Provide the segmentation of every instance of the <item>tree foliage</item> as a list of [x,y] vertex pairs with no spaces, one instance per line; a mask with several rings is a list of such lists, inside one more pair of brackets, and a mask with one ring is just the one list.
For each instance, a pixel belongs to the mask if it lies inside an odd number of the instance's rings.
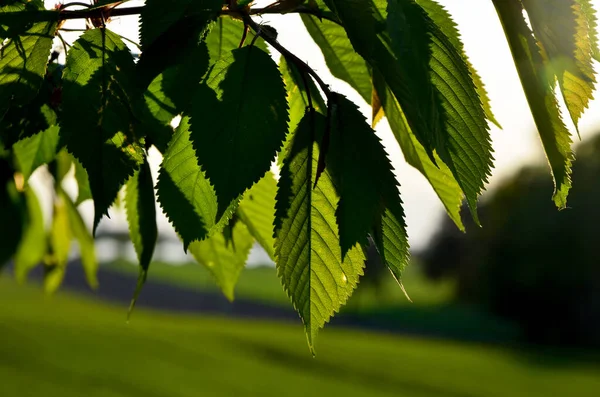
[[[410,259],[401,192],[389,159],[372,127],[385,115],[406,160],[426,177],[460,230],[464,228],[459,211],[464,198],[477,224],[477,201],[490,175],[493,158],[488,123],[496,123],[483,82],[466,55],[458,29],[448,12],[434,0],[282,0],[262,9],[249,2],[214,0],[147,1],[144,6],[130,7],[124,2],[97,1],[76,10],[68,3],[46,11],[41,0],[4,0],[0,2],[0,218],[4,229],[0,245],[0,265],[14,256],[17,277],[22,280],[36,263],[44,262],[48,289],[55,289],[64,275],[71,239],[78,241],[90,284],[96,285],[93,234],[123,188],[131,237],[140,262],[140,280],[136,297],[149,271],[157,236],[156,201],[194,257],[209,269],[227,297],[233,299],[235,284],[253,242],[258,242],[275,261],[282,284],[303,321],[311,348],[318,331],[351,295],[364,271],[366,249],[373,245],[402,288],[402,272]],[[596,83],[592,60],[598,58],[596,13],[588,0],[490,0],[495,5],[544,146],[555,182],[554,202],[564,209],[571,184],[571,139],[560,112],[556,95],[560,92],[575,126],[591,100]],[[300,14],[307,30],[322,52],[331,74],[349,84],[372,108],[372,119],[367,121],[352,101],[333,91],[313,69],[278,41],[276,30],[254,19],[262,14],[295,14]],[[53,215],[49,228],[44,224],[38,198],[27,182],[34,171],[43,165],[54,178]],[[137,62],[121,37],[110,30],[110,17],[140,14],[140,56]],[[71,46],[60,35],[64,21],[76,18],[87,19],[87,28]],[[91,233],[83,222],[76,206],[93,199],[94,221]],[[62,189],[63,178],[73,167],[79,191],[75,201]],[[148,151],[155,147],[163,156],[156,180],[149,169]],[[63,47],[67,63],[59,64],[53,45]],[[279,168],[277,179],[269,169]]]

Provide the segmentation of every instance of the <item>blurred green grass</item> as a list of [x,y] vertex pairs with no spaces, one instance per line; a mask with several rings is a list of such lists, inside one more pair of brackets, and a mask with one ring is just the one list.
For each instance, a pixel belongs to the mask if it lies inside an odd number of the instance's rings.
[[279,396],[446,396],[450,397],[475,396],[596,396],[600,387],[600,365],[554,357],[541,351],[523,352],[513,349],[350,331],[334,327],[323,330],[317,341],[317,358],[312,358],[307,348],[300,323],[288,324],[185,315],[177,315],[141,310],[135,311],[130,325],[125,323],[126,309],[63,291],[52,297],[45,296],[36,286],[19,286],[4,277],[0,281],[0,396],[89,397]]
[[[271,266],[257,266],[244,269],[236,286],[235,291],[236,298],[243,298],[273,304],[290,306],[290,300],[286,295],[277,276],[276,269]],[[209,272],[201,265],[197,263],[189,263],[178,265],[169,264],[162,262],[152,262],[148,275],[149,279],[167,283],[176,286],[205,291],[219,291]],[[379,289],[378,294],[369,284],[361,283],[348,303],[346,310],[369,310],[369,309],[401,306],[410,304],[391,274],[386,274],[385,280]],[[414,263],[407,268],[403,277],[403,283],[413,302],[412,306],[439,304],[449,301],[453,291],[453,286],[451,282],[432,283],[419,273],[418,264]],[[138,269],[137,264],[120,259],[103,265],[103,267],[110,270],[133,275],[137,275]]]

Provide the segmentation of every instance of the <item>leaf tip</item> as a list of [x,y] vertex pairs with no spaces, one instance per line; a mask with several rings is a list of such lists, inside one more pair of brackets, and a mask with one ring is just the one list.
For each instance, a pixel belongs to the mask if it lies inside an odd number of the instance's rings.
[[127,317],[127,323],[129,323],[133,310],[135,307],[137,300],[146,281],[147,277],[147,271],[142,268],[140,268],[140,270],[135,291],[128,310]]

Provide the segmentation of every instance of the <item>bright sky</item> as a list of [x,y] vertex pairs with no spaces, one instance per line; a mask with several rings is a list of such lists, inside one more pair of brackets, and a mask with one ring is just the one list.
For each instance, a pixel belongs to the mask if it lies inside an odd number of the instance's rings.
[[[471,61],[482,77],[490,97],[493,111],[504,130],[491,126],[491,133],[495,155],[495,166],[488,190],[493,189],[498,182],[510,175],[524,164],[544,160],[541,146],[500,24],[494,10],[491,0],[438,0],[452,15],[457,23]],[[424,247],[444,215],[444,210],[433,190],[421,174],[405,163],[403,156],[386,122],[380,122],[376,131],[382,139],[391,158],[401,185],[401,192],[407,218],[409,237],[412,247],[418,249]],[[332,88],[348,96],[361,106],[366,115],[370,114],[368,105],[346,84],[333,78],[328,71],[318,48],[311,40],[298,15],[286,15],[263,19],[277,29],[280,42],[315,69]],[[600,101],[593,101],[580,122],[580,129],[584,140],[590,136],[600,124]],[[129,38],[137,39],[137,17],[122,17],[111,23],[109,28]],[[112,210],[112,219],[101,221],[101,228],[126,228],[125,215]],[[173,233],[172,229],[161,213],[160,226],[165,233]],[[259,5],[270,4],[270,0],[258,0]],[[159,155],[153,153],[156,166],[160,161]],[[600,9],[600,0],[593,0],[594,5]],[[91,217],[91,206],[88,202],[86,209]],[[143,1],[135,1],[128,4],[137,5]],[[552,197],[549,190],[548,201]]]

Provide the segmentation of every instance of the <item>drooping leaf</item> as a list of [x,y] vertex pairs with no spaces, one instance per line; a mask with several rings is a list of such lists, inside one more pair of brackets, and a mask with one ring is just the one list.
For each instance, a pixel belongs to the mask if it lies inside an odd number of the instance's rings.
[[278,184],[278,191],[276,200],[275,252],[278,274],[288,295],[303,321],[311,351],[318,331],[347,300],[357,285],[359,276],[363,274],[364,256],[360,248],[351,249],[342,262],[337,223],[335,217],[338,197],[330,177],[329,172],[325,169],[314,189],[318,156],[318,146],[325,128],[326,118],[315,112],[311,117],[310,112],[299,124],[285,158]]
[[589,40],[592,52],[593,57],[595,60],[600,62],[600,52],[598,34],[598,21],[596,11],[591,1],[592,0],[577,0],[577,2],[581,8],[588,25],[589,35]]
[[541,138],[554,179],[555,189],[553,199],[558,208],[565,208],[568,192],[571,186],[571,166],[574,156],[570,148],[572,141],[568,130],[562,120],[557,101],[554,94],[553,86],[548,78],[544,61],[533,35],[523,15],[522,2],[494,0],[494,4],[507,38],[521,82]]
[[50,232],[50,250],[51,254],[46,262],[46,271],[44,279],[44,290],[48,293],[52,293],[56,291],[62,282],[65,274],[71,246],[72,234],[69,222],[69,217],[64,196],[61,196],[54,202],[52,222]]
[[522,4],[527,12],[532,29],[543,58],[547,66],[546,74],[553,85],[556,78],[564,98],[567,108],[576,127],[581,116],[592,98],[596,80],[593,65],[593,37],[597,33],[590,31],[590,24],[579,0],[522,0]]
[[140,267],[138,286],[135,291],[130,310],[134,307],[136,299],[146,278],[158,236],[155,205],[154,186],[150,169],[147,158],[140,168],[128,182],[126,186],[125,205],[129,227],[129,231],[138,259]]
[[374,128],[385,115],[382,103],[374,86],[372,90],[371,100],[372,114],[371,123],[371,127]]
[[232,205],[217,221],[217,197],[213,188],[203,172],[198,165],[195,153],[190,141],[189,118],[184,116],[164,156],[159,175],[157,185],[158,200],[163,210],[182,239],[186,250],[190,243],[195,240],[201,240],[223,227],[231,216],[236,206]]
[[354,50],[343,27],[336,23],[326,20],[319,21],[317,17],[306,14],[300,15],[307,30],[315,42],[320,47],[326,63],[332,75],[350,84],[361,96],[368,103],[370,103],[372,90],[372,84],[367,65],[364,59],[358,54]]
[[367,234],[374,234],[378,248],[387,265],[400,282],[403,269],[408,265],[409,252],[402,205],[398,189],[398,184],[386,152],[378,138],[356,106],[342,95],[334,94],[332,106],[336,107],[332,121],[330,146],[327,158],[327,164],[335,187],[340,197],[336,212],[336,219],[339,227],[340,245],[343,259],[352,247],[368,246]]
[[445,207],[449,216],[455,223],[459,229],[465,231],[460,214],[462,201],[464,196],[460,187],[454,178],[452,173],[439,157],[435,154],[436,163],[434,164],[412,132],[397,101],[379,74],[374,74],[373,81],[393,134],[400,146],[407,163],[419,170],[427,179]]
[[489,121],[501,128],[492,111],[489,97],[482,80],[478,73],[469,60],[465,52],[463,44],[456,24],[446,9],[434,0],[417,0],[417,3],[422,6],[432,20],[439,28],[455,48],[458,53],[462,54],[463,59],[468,67],[476,87],[477,93],[481,100],[486,117]]
[[[243,269],[254,240],[248,229],[244,223],[235,220],[235,216],[227,226],[221,231],[202,241],[197,241],[190,244],[189,250],[196,260],[201,264],[207,268],[228,300],[234,301],[234,289],[241,272]],[[227,233],[231,234],[229,238],[224,235]]]
[[192,103],[191,118],[192,141],[196,151],[199,163],[214,187],[218,200],[218,216],[220,217],[233,201],[262,177],[268,170],[287,133],[288,108],[284,84],[276,64],[267,53],[255,47],[248,46],[233,51],[230,56],[221,60],[214,66],[203,85],[198,89]]
[[273,232],[275,217],[275,198],[277,191],[277,183],[272,172],[270,171],[250,189],[246,191],[239,205],[237,212],[239,218],[247,227],[250,233],[260,244],[265,250],[271,259],[275,261],[274,254],[274,243]]
[[[21,23],[19,13],[28,8],[26,4],[16,4],[2,10],[2,23],[0,30],[0,121],[9,107],[13,105],[25,105],[34,98],[43,80],[58,20],[58,12],[49,13],[46,21],[27,21]],[[43,4],[35,2],[30,5],[34,10],[43,9]]]
[[18,142],[14,146],[14,153],[20,170],[27,181],[32,173],[40,166],[48,163],[56,157],[59,141],[59,130],[58,126],[54,125],[47,129],[33,136],[24,139]]
[[43,214],[37,196],[30,186],[25,191],[25,196],[27,204],[28,216],[28,222],[14,258],[15,276],[19,283],[25,282],[28,274],[35,266],[41,263],[47,250],[46,234]]
[[135,68],[132,56],[123,42],[116,34],[106,29],[94,29],[86,32],[75,42],[68,55],[63,77],[63,112],[61,120],[61,136],[70,152],[79,160],[88,173],[91,191],[94,201],[94,231],[103,215],[114,201],[121,187],[143,161],[143,151],[137,126],[130,100],[139,94],[135,82]]
[[450,169],[464,192],[473,216],[477,221],[476,202],[489,176],[492,161],[490,139],[484,111],[468,67],[463,57],[451,41],[419,5],[412,0],[396,0],[371,2],[355,0],[327,0],[343,23],[353,46],[370,65],[374,74],[379,73],[383,78],[398,102],[413,133],[425,149],[431,160],[435,160],[435,152]]

